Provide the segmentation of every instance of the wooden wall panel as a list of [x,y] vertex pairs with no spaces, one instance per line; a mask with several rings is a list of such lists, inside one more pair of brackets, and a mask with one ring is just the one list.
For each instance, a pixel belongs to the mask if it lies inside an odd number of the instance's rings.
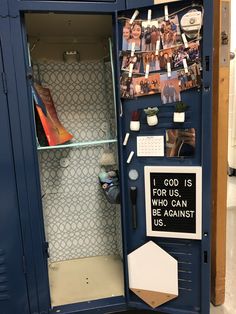
[[[223,18],[225,18],[222,13],[222,6],[226,3],[230,5],[230,0],[215,0],[214,17],[214,32],[215,36],[214,41],[214,55],[213,86],[213,161],[212,159],[213,167],[212,184],[213,188],[212,211],[212,249],[211,272],[211,300],[214,305],[220,305],[224,303],[225,295],[226,254],[226,227],[227,205],[227,177],[228,129],[228,105],[229,101],[228,97],[229,93],[229,57],[223,65],[222,62],[222,53],[221,36],[222,28],[221,24]],[[225,31],[229,34],[230,30],[229,29]],[[228,43],[228,54],[230,53]]]

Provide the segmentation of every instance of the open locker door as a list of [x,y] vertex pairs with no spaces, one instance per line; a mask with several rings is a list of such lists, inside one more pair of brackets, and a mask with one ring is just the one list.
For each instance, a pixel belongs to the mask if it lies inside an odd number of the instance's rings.
[[[0,139],[2,146],[0,157],[0,197],[1,201],[0,212],[0,281],[0,305],[1,313],[29,313],[28,295],[26,281],[25,264],[20,221],[18,200],[16,186],[16,181],[14,167],[13,153],[12,149],[11,132],[9,122],[7,96],[6,74],[4,71],[1,41],[0,43],[0,71],[1,75],[0,86],[0,122],[1,128]],[[4,31],[4,23],[0,21],[0,27],[1,31]]]
[[117,69],[120,91],[117,97],[120,109],[119,116],[120,144],[120,167],[122,174],[122,188],[124,235],[127,283],[127,301],[130,308],[144,309],[174,314],[179,313],[209,313],[210,270],[210,244],[211,174],[211,129],[212,41],[212,1],[138,1],[126,0],[127,10],[119,13],[116,32],[118,65]]

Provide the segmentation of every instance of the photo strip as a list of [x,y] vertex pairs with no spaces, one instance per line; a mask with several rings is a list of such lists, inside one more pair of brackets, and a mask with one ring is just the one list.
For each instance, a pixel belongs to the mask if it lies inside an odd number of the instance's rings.
[[194,128],[190,128],[188,129],[167,129],[166,132],[166,156],[169,157],[181,157],[179,158],[188,157],[194,157],[195,153],[196,142],[195,137],[195,133],[196,133]]
[[173,103],[181,100],[180,89],[178,75],[177,71],[171,73],[171,77],[167,77],[169,76],[166,74],[161,74],[160,77],[161,98],[163,104]]
[[143,22],[142,23],[142,29],[143,33],[142,44],[142,50],[145,51],[155,51],[156,49],[156,44],[159,39],[160,42],[160,32],[159,25],[158,21],[145,21]]
[[132,44],[133,42],[135,44],[134,49],[135,47],[135,51],[140,50],[141,50],[142,26],[142,22],[137,20],[133,22],[132,26],[131,24],[130,26],[129,21],[128,19],[123,27],[122,47],[122,49],[123,51],[132,50]]
[[180,87],[180,91],[182,91],[201,86],[201,65],[199,64],[194,64],[188,67],[188,73],[185,73],[184,69],[179,70],[177,71],[178,75],[178,78]]
[[160,30],[161,38],[163,49],[170,48],[171,48],[182,43],[182,39],[179,24],[179,20],[177,15],[176,15],[167,20],[168,21],[163,20],[160,25]]
[[142,54],[136,54],[133,56],[132,57],[130,53],[123,53],[123,57],[121,70],[125,71],[129,71],[130,69],[130,64],[133,64],[133,73],[139,73],[140,71],[140,66],[141,62]]

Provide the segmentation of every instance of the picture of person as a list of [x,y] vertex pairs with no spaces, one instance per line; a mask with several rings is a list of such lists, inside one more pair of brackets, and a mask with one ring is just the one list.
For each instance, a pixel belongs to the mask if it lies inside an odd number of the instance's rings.
[[142,55],[140,54],[135,54],[135,55],[131,57],[130,53],[123,53],[123,56],[122,65],[121,69],[125,71],[129,71],[130,69],[130,64],[133,64],[133,73],[139,73],[140,71],[140,67]]
[[193,157],[195,153],[196,142],[195,137],[195,133],[196,133],[194,128],[189,128],[191,129],[167,129],[166,132],[166,156],[169,157]]
[[121,98],[125,98],[130,99],[134,98],[134,90],[133,79],[128,77],[128,73],[123,72],[121,77],[120,80],[120,94]]
[[176,102],[181,100],[180,89],[177,71],[171,73],[171,77],[169,78],[168,79],[167,74],[164,74],[160,75],[160,79],[161,97],[162,103],[165,104]]
[[145,21],[143,22],[142,23],[143,34],[142,43],[142,50],[145,51],[155,51],[156,49],[156,44],[157,40],[160,40],[160,32],[158,24],[158,21],[154,21],[148,22],[150,21]]
[[178,16],[176,14],[173,18],[172,16],[168,21],[163,20],[161,23],[160,27],[160,31],[162,43],[164,49],[173,47],[181,43],[182,43],[182,39],[180,31],[179,22]]
[[159,53],[159,57],[158,55],[160,70],[165,71],[163,70],[167,70],[167,64],[169,61],[172,69],[173,65],[173,50],[171,49],[163,49],[165,50],[160,50]]
[[186,59],[187,63],[189,59],[188,50],[183,46],[179,46],[178,48],[174,48],[172,52],[173,52],[172,57],[173,62],[173,66],[174,68],[179,67],[183,67],[183,59]]
[[142,30],[142,23],[139,21],[134,21],[130,28],[130,37],[128,41],[128,50],[131,50],[132,48],[132,43],[135,43],[135,51],[137,50],[141,50],[141,46]]
[[123,28],[123,35],[122,40],[123,38],[122,45],[122,49],[123,51],[127,51],[128,49],[129,39],[130,41],[131,35],[131,28],[129,22],[126,21],[126,22]]
[[150,68],[149,67],[149,72],[159,71],[160,69],[160,65],[158,56],[155,55],[155,52],[150,52],[146,53],[143,53],[143,61],[144,71],[145,69],[147,64],[149,64]]
[[187,48],[188,50],[189,61],[192,62],[199,62],[200,60],[200,45],[198,40],[197,42],[193,42],[189,43],[189,47]]
[[179,70],[177,71],[178,75],[180,89],[181,91],[196,87],[200,87],[201,85],[201,77],[200,64],[194,64],[188,67],[188,73],[184,73],[186,72],[183,70]]
[[144,76],[140,77],[135,77],[133,78],[134,92],[134,96],[137,97],[154,94],[159,93],[160,93],[160,74],[152,74],[146,79]]

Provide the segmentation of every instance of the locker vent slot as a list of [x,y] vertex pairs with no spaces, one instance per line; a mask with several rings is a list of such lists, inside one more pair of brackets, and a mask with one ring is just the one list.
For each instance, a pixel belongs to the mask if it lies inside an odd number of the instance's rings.
[[8,277],[7,279],[7,269],[5,261],[6,261],[5,257],[5,253],[4,250],[0,249],[0,301],[8,300],[9,298]]
[[191,241],[187,240],[179,240],[182,242],[173,242],[175,241],[167,242],[160,242],[159,245],[172,256],[178,261],[178,271],[179,291],[190,292],[194,291],[194,280],[195,276],[193,276],[195,271],[193,263],[194,255],[193,249]]

